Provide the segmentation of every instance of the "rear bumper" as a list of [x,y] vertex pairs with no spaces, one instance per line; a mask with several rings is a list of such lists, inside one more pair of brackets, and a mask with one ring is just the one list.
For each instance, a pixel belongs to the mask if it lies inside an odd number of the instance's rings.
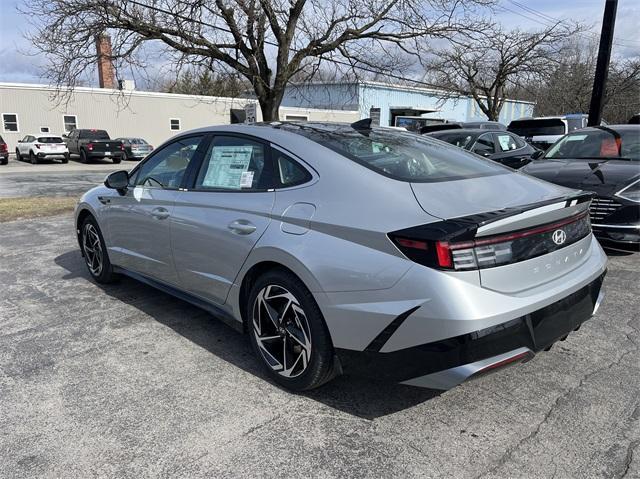
[[106,155],[104,151],[88,151],[87,154],[87,158],[91,159],[100,158],[111,158],[122,159],[124,155],[123,151],[117,150],[119,151],[111,151],[111,155]]
[[497,325],[449,338],[390,352],[336,349],[344,373],[367,376],[417,386],[439,389],[449,389],[474,376],[511,363],[525,361],[575,330],[595,313],[603,297],[602,288],[604,272],[592,282],[554,303],[525,315]]
[[603,246],[628,251],[640,251],[640,224],[592,224],[594,234]]
[[69,153],[67,152],[41,152],[37,153],[37,158],[56,159],[63,159],[67,157],[68,157]]

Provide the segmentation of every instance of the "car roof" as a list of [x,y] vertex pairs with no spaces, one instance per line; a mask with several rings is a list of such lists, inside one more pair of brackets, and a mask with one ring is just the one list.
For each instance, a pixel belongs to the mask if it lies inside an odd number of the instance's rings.
[[430,133],[427,133],[427,135],[432,136],[448,135],[461,134],[473,134],[496,133],[511,133],[504,130],[499,129],[495,128],[464,128],[462,129],[454,129],[438,131]]
[[601,130],[626,131],[640,131],[640,125],[636,124],[618,124],[616,125],[606,125],[587,127],[569,132],[571,133],[580,132]]

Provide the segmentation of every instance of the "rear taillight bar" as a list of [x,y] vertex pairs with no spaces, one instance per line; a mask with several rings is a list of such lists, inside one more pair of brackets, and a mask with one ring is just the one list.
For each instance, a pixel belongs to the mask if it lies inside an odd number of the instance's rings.
[[[442,269],[463,270],[479,269],[504,265],[521,261],[545,254],[569,245],[585,237],[592,231],[587,210],[581,213],[562,220],[528,229],[482,238],[476,238],[464,241],[425,240],[403,236],[397,236],[393,233],[388,236],[409,259],[424,265]],[[555,240],[552,235],[559,230],[562,231]]]

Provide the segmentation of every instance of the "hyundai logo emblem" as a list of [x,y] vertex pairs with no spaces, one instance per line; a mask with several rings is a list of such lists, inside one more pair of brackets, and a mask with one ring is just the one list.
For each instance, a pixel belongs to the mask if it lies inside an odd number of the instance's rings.
[[560,229],[557,229],[552,235],[552,239],[555,244],[559,245],[563,244],[566,240],[566,234],[564,230]]

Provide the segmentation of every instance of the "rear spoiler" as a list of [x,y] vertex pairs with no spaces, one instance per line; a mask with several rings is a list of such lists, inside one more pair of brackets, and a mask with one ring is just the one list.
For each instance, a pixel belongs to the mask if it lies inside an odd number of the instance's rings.
[[432,241],[462,241],[471,240],[478,237],[502,233],[506,231],[514,231],[549,222],[570,216],[578,211],[586,210],[594,194],[586,191],[578,191],[569,195],[535,203],[445,220],[417,226],[394,232],[395,235],[406,236]]

